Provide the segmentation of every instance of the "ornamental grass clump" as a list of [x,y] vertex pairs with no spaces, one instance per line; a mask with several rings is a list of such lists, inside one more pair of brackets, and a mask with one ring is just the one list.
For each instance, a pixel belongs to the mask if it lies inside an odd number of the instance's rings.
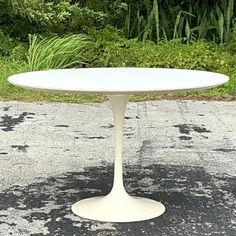
[[67,68],[78,67],[86,63],[86,59],[84,58],[83,53],[86,49],[90,43],[89,37],[79,34],[75,34],[77,35],[72,35],[61,37],[56,36],[48,38],[40,38],[36,35],[30,35],[29,40],[30,45],[28,52],[27,60],[30,71],[50,69],[62,69]]
[[179,39],[190,40],[205,39],[219,43],[227,43],[230,38],[230,34],[235,26],[236,2],[235,0],[213,0],[203,1],[201,0],[193,1],[153,0],[145,0],[141,1],[128,1],[124,30],[126,38],[137,38],[140,40],[145,41],[146,39],[158,42],[162,40]]

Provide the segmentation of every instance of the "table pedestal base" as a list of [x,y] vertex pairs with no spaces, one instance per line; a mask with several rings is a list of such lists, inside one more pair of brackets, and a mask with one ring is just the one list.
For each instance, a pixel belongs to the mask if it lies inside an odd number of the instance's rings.
[[128,195],[127,193],[122,195],[118,194],[113,194],[111,193],[106,196],[89,198],[77,202],[77,203],[73,204],[72,209],[73,213],[81,217],[93,220],[103,221],[110,222],[132,222],[146,220],[151,219],[157,217],[161,215],[166,211],[164,205],[159,202],[150,199],[139,197],[133,197]]
[[157,217],[164,213],[165,209],[164,205],[160,203],[153,200],[139,197],[135,197],[129,196],[125,190],[123,182],[122,154],[123,132],[123,123],[125,111],[129,96],[128,94],[117,94],[113,95],[109,95],[108,97],[111,103],[114,118],[115,130],[115,151],[114,174],[114,178],[112,190],[107,196],[101,197],[96,197],[83,200],[76,203],[72,206],[72,210],[75,214],[87,219],[110,222],[129,222],[140,221],[149,219]]

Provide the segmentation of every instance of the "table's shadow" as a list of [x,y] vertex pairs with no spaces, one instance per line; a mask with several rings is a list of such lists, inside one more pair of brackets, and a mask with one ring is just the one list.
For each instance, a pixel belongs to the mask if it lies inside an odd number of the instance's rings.
[[[113,176],[113,167],[109,165],[86,168],[84,172],[69,172],[60,176],[49,178],[43,182],[28,185],[23,187],[19,186],[14,186],[0,193],[0,224],[7,224],[8,228],[17,227],[27,233],[27,229],[22,229],[22,224],[18,225],[16,216],[12,219],[11,213],[13,208],[19,212],[19,216],[28,222],[29,224],[35,221],[42,222],[49,235],[100,235],[127,235],[131,236],[148,235],[236,235],[235,207],[236,191],[236,179],[226,175],[221,176],[208,174],[203,168],[184,166],[162,165],[154,165],[142,167],[138,166],[125,167],[125,183],[127,191],[132,195],[145,196],[162,202],[166,207],[166,213],[160,217],[147,221],[135,223],[110,224],[95,222],[83,219],[73,215],[70,208],[73,203],[81,199],[94,196],[107,194],[111,188]],[[46,235],[39,233],[35,234],[29,231],[29,235]]]

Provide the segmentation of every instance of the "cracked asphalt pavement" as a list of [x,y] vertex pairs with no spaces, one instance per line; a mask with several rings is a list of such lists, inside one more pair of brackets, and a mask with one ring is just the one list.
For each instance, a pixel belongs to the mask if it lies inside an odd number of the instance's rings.
[[87,235],[123,235],[134,236],[145,235],[160,236],[184,235],[199,236],[203,235],[222,236],[236,236],[236,102],[178,101],[155,101],[132,103],[128,103],[124,123],[124,180],[127,191],[132,195],[143,196],[160,201],[166,206],[166,211],[161,217],[136,223],[109,223],[92,221],[80,218],[72,213],[70,208],[72,204],[81,199],[107,194],[111,190],[113,175],[114,143],[114,127],[110,103],[96,104],[34,103],[8,102],[0,102],[0,236],[17,235]]

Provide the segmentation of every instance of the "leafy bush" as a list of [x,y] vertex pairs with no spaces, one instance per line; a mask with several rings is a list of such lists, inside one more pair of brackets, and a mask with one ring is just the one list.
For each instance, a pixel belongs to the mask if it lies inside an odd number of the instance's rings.
[[226,45],[227,48],[230,53],[235,54],[236,54],[236,27],[235,27],[231,34],[230,40],[229,41]]
[[158,44],[156,44],[150,41],[140,42],[135,39],[129,40],[123,38],[119,36],[119,31],[109,29],[105,29],[92,35],[96,42],[95,47],[90,53],[92,55],[96,54],[97,58],[91,62],[91,66],[129,67],[155,67],[176,68],[197,69],[201,70],[218,71],[226,72],[235,65],[235,57],[226,51],[224,46],[221,46],[201,40],[196,42],[192,41],[185,43],[178,39],[167,41],[163,41]]
[[85,7],[81,7],[79,3],[73,3],[69,0],[60,0],[56,1],[50,0],[34,0],[32,4],[32,0],[0,0],[0,25],[3,30],[15,38],[26,41],[28,34],[44,34],[49,35],[55,33],[61,34],[70,33],[77,33],[86,32],[87,27],[92,27],[99,28],[104,26],[108,18],[106,13]]
[[0,32],[0,56],[10,56],[12,52],[12,51],[16,45],[14,41],[10,37],[5,35],[1,30]]
[[85,60],[82,54],[88,45],[89,41],[88,37],[81,35],[72,35],[61,37],[53,36],[55,37],[39,39],[39,37],[35,35],[30,36],[30,46],[28,52],[28,57],[27,55],[29,70],[34,71],[34,70],[53,69],[51,68],[57,69],[61,69],[71,67],[76,67],[80,65],[85,63]]
[[26,58],[26,51],[27,53],[26,45],[15,40],[6,35],[1,31],[0,32],[0,57],[9,57],[10,59],[19,60],[25,60]]

